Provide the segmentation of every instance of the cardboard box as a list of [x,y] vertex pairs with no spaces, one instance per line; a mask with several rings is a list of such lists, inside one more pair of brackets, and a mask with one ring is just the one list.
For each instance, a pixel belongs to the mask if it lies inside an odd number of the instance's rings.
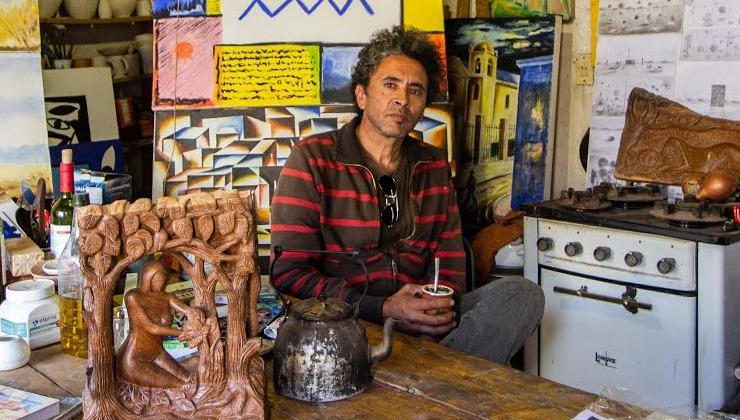
[[75,174],[75,192],[88,192],[90,200],[90,204],[108,204],[114,201],[123,199],[131,201],[132,197],[131,176],[127,174],[120,174],[83,169]]

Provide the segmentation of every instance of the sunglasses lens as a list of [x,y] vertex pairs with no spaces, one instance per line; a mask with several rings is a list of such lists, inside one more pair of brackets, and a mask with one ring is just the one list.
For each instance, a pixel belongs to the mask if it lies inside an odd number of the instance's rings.
[[381,213],[381,220],[385,225],[389,227],[394,225],[398,220],[398,214],[394,205],[389,204],[384,207]]
[[379,184],[381,188],[385,194],[391,196],[395,196],[396,192],[396,185],[395,181],[392,177],[387,175],[382,175],[378,180]]

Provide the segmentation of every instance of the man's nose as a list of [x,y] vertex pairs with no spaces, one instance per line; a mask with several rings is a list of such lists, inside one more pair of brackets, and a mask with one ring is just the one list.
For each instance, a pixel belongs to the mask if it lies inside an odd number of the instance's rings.
[[395,96],[394,100],[398,105],[403,107],[407,107],[409,103],[409,94],[407,89],[398,89]]

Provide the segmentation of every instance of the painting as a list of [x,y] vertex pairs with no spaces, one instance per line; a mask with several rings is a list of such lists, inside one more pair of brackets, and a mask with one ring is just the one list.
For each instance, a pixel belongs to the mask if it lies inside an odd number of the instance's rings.
[[0,51],[39,51],[40,47],[40,39],[38,5],[37,0],[0,0]]
[[174,17],[201,16],[205,15],[205,4],[206,0],[152,0],[152,4],[153,16],[158,19]]
[[[458,196],[464,226],[473,233],[492,222],[496,204],[510,200],[512,207],[546,197],[549,192],[549,162],[552,158],[551,147],[553,135],[557,72],[560,17],[550,16],[526,19],[510,18],[480,19],[454,19],[446,21],[446,44],[447,48],[449,95],[457,110],[455,126],[459,145]],[[518,188],[513,196],[512,187]]]
[[476,13],[474,17],[493,17],[497,18],[510,17],[533,17],[544,16],[549,14],[560,15],[565,23],[573,20],[573,0],[476,0]]
[[176,101],[180,106],[197,107],[213,106],[213,94],[215,83],[214,47],[222,42],[221,18],[215,17],[201,17],[189,18],[185,17],[177,19],[155,19],[154,29],[156,36],[156,47],[155,65],[157,77],[154,78],[154,108],[171,107]]
[[51,182],[51,174],[45,124],[44,96],[41,79],[40,57],[38,53],[30,53],[0,52],[0,92],[0,114],[3,118],[2,123],[4,141],[0,142],[0,189],[12,197],[19,197],[21,190],[21,181],[27,181],[29,185],[36,185],[38,178],[44,178],[49,186]]
[[47,129],[49,133],[49,147],[101,141],[117,140],[119,138],[110,68],[106,67],[88,67],[82,68],[55,70],[43,70],[43,84],[47,115]]
[[[238,109],[194,110],[176,113],[162,111],[156,113],[153,197],[174,196],[203,191],[210,192],[225,189],[249,190],[254,193],[261,263],[266,264],[269,255],[270,233],[269,205],[281,168],[288,158],[292,147],[300,138],[338,129],[355,117],[352,105],[334,105],[310,107],[261,107]],[[449,105],[431,105],[426,109],[423,117],[412,132],[412,136],[446,151],[451,166],[455,169],[453,142],[453,107]]]
[[321,67],[322,75],[321,82],[322,92],[321,92],[324,103],[352,103],[353,97],[350,89],[351,83],[351,76],[354,64],[357,60],[357,55],[362,47],[359,46],[326,46],[322,52],[322,62]]

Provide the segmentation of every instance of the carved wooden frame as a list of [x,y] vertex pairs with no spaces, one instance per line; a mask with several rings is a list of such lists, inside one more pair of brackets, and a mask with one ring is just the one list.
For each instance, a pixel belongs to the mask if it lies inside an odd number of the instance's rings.
[[[255,264],[256,240],[253,196],[247,192],[229,191],[160,198],[154,206],[150,199],[140,199],[132,203],[122,200],[105,206],[93,205],[82,208],[78,215],[80,263],[84,278],[83,295],[83,317],[88,327],[88,365],[83,404],[84,419],[209,418],[264,419],[265,378],[263,361],[259,355],[258,321],[256,306],[260,285],[259,271]],[[180,389],[126,389],[127,399],[146,399],[142,410],[133,410],[121,400],[122,391],[116,377],[112,329],[112,298],[116,282],[127,266],[143,257],[159,252],[172,256],[193,279],[194,300],[191,306],[201,309],[210,321],[216,320],[215,289],[217,282],[224,288],[228,298],[227,334],[225,347],[213,322],[196,330],[190,330],[189,342],[198,346],[200,353],[197,375]],[[152,409],[151,402],[156,399],[161,403],[158,409]],[[209,263],[212,269],[210,275],[206,275],[204,263]],[[194,265],[189,262],[182,253],[194,256]]]

